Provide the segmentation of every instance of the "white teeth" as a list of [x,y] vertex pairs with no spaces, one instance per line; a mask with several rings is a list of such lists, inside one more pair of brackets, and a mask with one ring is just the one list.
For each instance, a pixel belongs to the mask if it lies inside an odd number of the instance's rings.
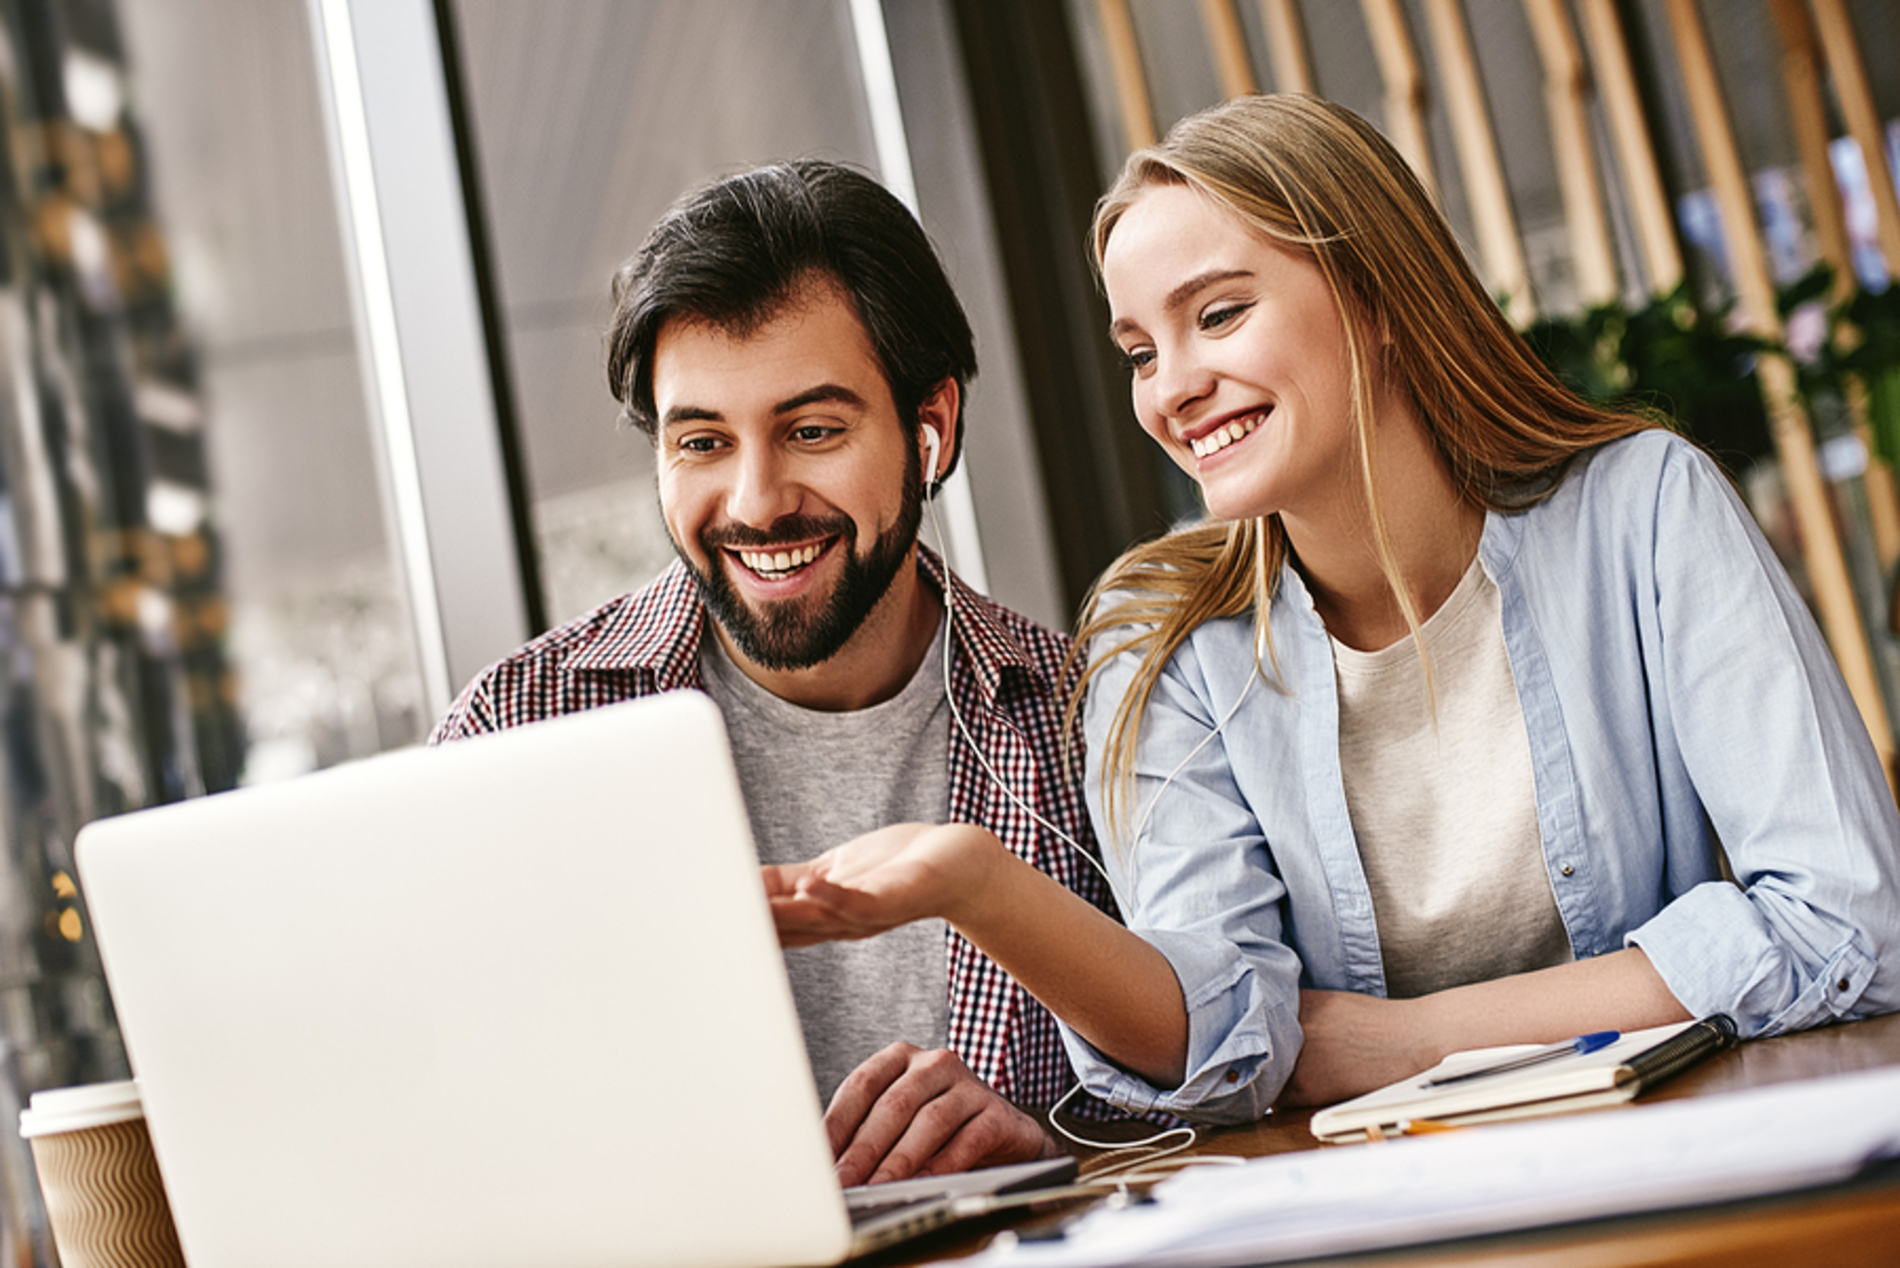
[[742,563],[749,569],[763,576],[774,577],[784,574],[811,563],[822,551],[822,545],[814,544],[795,551],[763,552],[742,551],[738,553]]
[[1217,452],[1240,440],[1257,429],[1266,416],[1267,411],[1260,411],[1235,420],[1203,436],[1189,441],[1190,447],[1196,457],[1205,457]]

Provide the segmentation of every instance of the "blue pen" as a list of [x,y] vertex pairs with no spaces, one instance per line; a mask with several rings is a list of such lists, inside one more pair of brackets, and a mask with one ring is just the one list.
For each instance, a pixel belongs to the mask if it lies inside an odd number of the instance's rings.
[[1562,1041],[1479,1068],[1428,1080],[1422,1086],[1435,1087],[1521,1069],[1569,1056],[1586,1054],[1602,1049],[1620,1038],[1620,1031],[1610,1030],[1581,1035],[1573,1039]]

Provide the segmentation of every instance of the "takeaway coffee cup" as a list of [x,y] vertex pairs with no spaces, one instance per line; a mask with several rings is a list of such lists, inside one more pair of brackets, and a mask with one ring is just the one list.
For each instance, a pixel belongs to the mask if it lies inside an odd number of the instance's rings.
[[20,1115],[20,1134],[29,1140],[62,1268],[183,1268],[184,1261],[148,1133],[136,1083],[125,1081],[38,1092]]

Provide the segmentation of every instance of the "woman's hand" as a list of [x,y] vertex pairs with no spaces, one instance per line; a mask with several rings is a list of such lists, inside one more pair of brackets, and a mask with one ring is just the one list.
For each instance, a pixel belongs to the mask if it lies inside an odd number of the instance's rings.
[[911,824],[893,825],[851,840],[805,863],[762,867],[764,883],[782,946],[799,947],[821,942],[867,938],[915,920],[938,917],[957,923],[960,914],[975,909],[996,864],[1008,856],[990,831],[970,824]]

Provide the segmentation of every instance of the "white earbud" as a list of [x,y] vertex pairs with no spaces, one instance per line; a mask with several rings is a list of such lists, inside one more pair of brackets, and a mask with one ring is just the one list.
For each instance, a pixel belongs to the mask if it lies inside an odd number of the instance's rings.
[[927,490],[933,486],[937,479],[941,442],[940,435],[936,428],[926,425],[922,427],[925,452],[924,471],[924,485]]

